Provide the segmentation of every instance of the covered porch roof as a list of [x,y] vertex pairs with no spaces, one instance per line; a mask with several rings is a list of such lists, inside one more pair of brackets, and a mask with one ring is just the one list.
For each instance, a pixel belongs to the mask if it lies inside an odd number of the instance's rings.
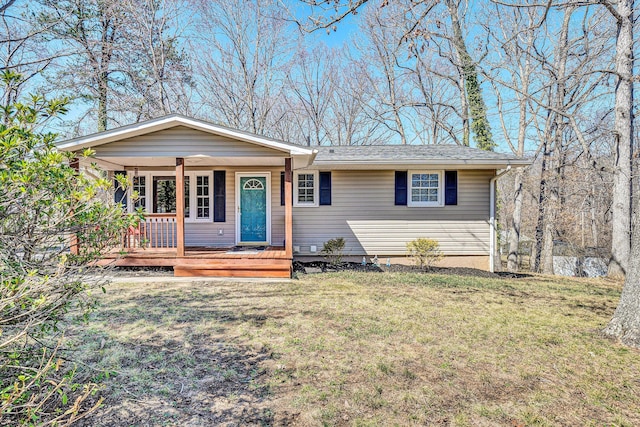
[[175,167],[175,158],[183,158],[186,167],[237,166],[283,166],[285,158],[292,158],[294,169],[308,167],[317,155],[317,150],[213,124],[179,115],[170,115],[61,142],[56,146],[62,151],[79,152],[90,147],[96,152],[92,160],[105,170],[119,170],[128,167]]

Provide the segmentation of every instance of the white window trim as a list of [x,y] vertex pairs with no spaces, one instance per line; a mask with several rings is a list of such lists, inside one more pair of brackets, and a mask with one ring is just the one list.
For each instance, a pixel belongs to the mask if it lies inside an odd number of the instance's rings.
[[[294,183],[293,187],[294,191],[293,198],[293,207],[319,207],[319,171],[315,171],[311,170],[307,171],[302,170],[294,172]],[[298,202],[298,184],[299,180],[298,177],[303,174],[307,175],[309,174],[313,175],[314,185],[313,193],[314,201],[312,202]]]
[[148,173],[138,173],[134,175],[129,175],[132,171],[127,171],[129,182],[129,188],[127,192],[127,209],[128,213],[135,213],[134,202],[132,197],[133,187],[133,177],[145,177],[145,207],[144,212],[147,213],[148,211],[149,205],[152,201],[153,197],[149,195],[149,179],[150,177]]
[[[443,182],[443,170],[409,170],[407,178],[407,207],[444,207],[444,197],[443,191],[444,187]],[[437,202],[416,202],[412,201],[412,174],[438,174],[438,198]]]
[[[213,199],[214,186],[213,179],[213,171],[189,171],[184,174],[189,177],[189,189],[190,211],[190,216],[185,218],[185,222],[213,222],[213,213],[214,208]],[[197,176],[207,176],[209,180],[208,188],[209,186],[209,216],[205,218],[197,218]]]
[[[213,171],[189,171],[184,173],[184,177],[189,177],[189,194],[190,216],[185,216],[185,222],[194,223],[202,223],[213,222],[213,212],[214,208],[213,203]],[[209,177],[209,218],[196,218],[197,201],[196,188],[196,176],[205,176]],[[175,177],[175,170],[173,171],[150,171],[140,172],[136,175],[140,177],[144,176],[146,184],[146,208],[145,213],[152,215],[155,210],[153,192],[153,178],[156,176],[171,176]],[[129,213],[134,212],[133,203],[131,196],[131,192],[128,192],[128,199],[127,204]],[[134,175],[131,175],[131,182],[132,182]]]

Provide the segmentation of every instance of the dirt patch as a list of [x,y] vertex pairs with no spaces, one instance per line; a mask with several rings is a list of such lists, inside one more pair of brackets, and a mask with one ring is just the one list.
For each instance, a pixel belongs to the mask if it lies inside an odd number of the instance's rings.
[[[355,262],[345,262],[338,265],[334,265],[325,261],[316,261],[306,262],[294,261],[293,266],[294,272],[302,274],[311,274],[343,271],[366,272],[382,273],[384,272],[434,274],[445,275],[466,276],[493,279],[515,279],[530,278],[534,275],[523,273],[499,272],[492,273],[484,270],[464,267],[433,267],[427,270],[421,269],[412,265],[395,264],[388,266],[382,264],[379,266],[369,263],[364,264]],[[115,267],[109,270],[109,275],[116,277],[174,277],[173,267]]]
[[[122,366],[123,370],[142,369],[138,375],[115,374],[113,380],[102,395],[106,398],[102,407],[78,425],[87,426],[122,426],[129,425],[144,426],[167,425],[201,426],[206,425],[271,425],[274,421],[273,412],[269,409],[266,398],[269,390],[258,384],[263,373],[260,364],[266,356],[252,351],[233,350],[208,348],[204,345],[188,354],[173,352],[163,347],[159,349],[157,344],[143,344],[124,346],[130,357],[130,363]],[[164,358],[162,362],[153,362],[159,354]]]
[[346,271],[377,272],[410,273],[433,274],[445,275],[466,276],[494,279],[512,279],[529,278],[533,275],[521,273],[499,272],[492,273],[488,271],[478,269],[463,267],[433,267],[427,270],[419,268],[413,265],[393,264],[389,266],[382,264],[379,266],[369,263],[364,264],[352,262],[346,262],[336,265],[323,261],[302,262],[298,261],[293,262],[294,273],[309,274],[329,272]]
[[263,425],[288,425],[297,416],[282,410],[277,415],[272,408],[270,398],[271,390],[264,380],[265,363],[273,356],[267,346],[251,346],[243,345],[224,335],[230,325],[240,323],[258,324],[265,321],[265,316],[239,313],[215,306],[219,296],[213,293],[203,295],[186,288],[167,289],[165,284],[159,293],[128,292],[120,298],[108,293],[109,305],[102,303],[86,330],[78,325],[75,330],[76,351],[82,355],[82,364],[96,368],[103,388],[99,395],[105,398],[101,408],[77,424],[81,426],[146,426],[169,425],[192,426]]
[[316,261],[306,262],[294,261],[293,266],[294,272],[305,274],[309,274],[329,272],[346,271],[375,272],[383,272],[384,270],[379,266],[370,263],[364,264],[353,262],[345,262],[335,265],[329,263],[324,261]]
[[109,270],[109,274],[114,277],[174,277],[173,267],[114,267]]

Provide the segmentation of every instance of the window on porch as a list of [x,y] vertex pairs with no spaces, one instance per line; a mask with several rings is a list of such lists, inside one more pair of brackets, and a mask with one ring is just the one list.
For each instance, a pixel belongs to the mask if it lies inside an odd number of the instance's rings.
[[[147,174],[134,177],[132,188],[138,195],[138,199],[131,204],[135,208],[142,207],[146,212],[154,214],[176,214],[176,178],[172,175],[155,175],[151,172]],[[196,173],[190,173],[184,177],[185,219],[193,221],[207,221],[212,220],[212,179],[210,175],[204,175]],[[191,206],[195,207],[192,211]]]
[[[176,178],[173,176],[153,176],[153,195],[154,199],[153,208],[153,213],[176,213]],[[185,216],[188,217],[190,216],[189,202],[190,198],[189,191],[190,186],[189,177],[185,176],[184,184],[185,188],[184,192],[185,196]]]

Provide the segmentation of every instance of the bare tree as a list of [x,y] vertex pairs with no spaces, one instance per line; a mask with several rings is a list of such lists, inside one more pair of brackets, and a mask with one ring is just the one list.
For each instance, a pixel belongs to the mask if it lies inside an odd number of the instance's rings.
[[122,5],[128,17],[125,30],[129,41],[128,52],[128,66],[125,70],[128,80],[126,95],[114,100],[112,110],[120,112],[124,121],[132,121],[126,117],[132,114],[136,122],[161,115],[177,112],[189,114],[191,102],[190,92],[193,86],[189,55],[184,51],[182,42],[188,29],[188,24],[190,20],[188,4],[182,0],[122,0]]
[[[47,45],[42,43],[42,33],[48,28],[40,26],[33,26],[24,16],[24,8],[12,0],[3,2],[0,6],[0,70],[3,74],[3,84],[1,90],[1,97],[4,105],[10,105],[16,102],[25,88],[32,86],[32,81],[37,79],[40,75],[57,57],[56,53],[51,51]],[[12,76],[19,76],[21,78],[12,78]]]
[[[633,35],[634,15],[634,0],[619,0],[615,3],[603,0],[605,6],[614,17],[617,23],[615,70],[617,76],[615,102],[615,155],[612,215],[612,243],[611,260],[609,266],[609,276],[618,276],[626,274],[630,260],[631,209],[632,205],[631,198],[633,135],[633,80],[634,40]],[[609,325],[609,333],[613,333],[614,325]],[[640,308],[640,299],[636,307]],[[640,331],[640,322],[636,326]],[[635,279],[640,281],[640,276]],[[617,318],[622,319],[622,314]]]
[[96,102],[97,118],[97,130],[105,130],[108,126],[108,112],[110,95],[117,87],[121,87],[126,76],[122,73],[122,54],[128,41],[123,33],[123,26],[126,20],[123,10],[116,2],[93,0],[39,0],[45,11],[39,16],[41,23],[49,27],[50,38],[62,44],[62,54],[68,55],[67,60],[61,63],[52,81],[57,88],[66,91],[73,90],[78,98]]
[[[431,0],[420,0],[422,1],[376,2],[376,7],[365,9],[365,13],[371,16],[385,16],[385,20],[371,21],[368,27],[377,26],[379,34],[383,31],[389,32],[392,27],[403,27],[404,32],[398,40],[395,50],[399,49],[401,43],[406,43],[411,47],[421,40],[431,41],[437,38],[445,38],[451,45],[455,65],[458,69],[460,87],[464,89],[460,92],[462,97],[463,144],[468,145],[469,115],[471,119],[470,126],[474,133],[476,144],[479,148],[491,150],[494,145],[475,62],[471,57],[465,43],[460,13],[465,3],[460,0],[448,0],[444,2],[448,19],[428,19],[432,15],[437,14],[439,2]],[[309,30],[323,28],[328,29],[333,27],[348,15],[356,13],[370,3],[374,3],[367,0],[346,0],[342,1],[326,0],[300,0],[312,6],[317,13],[309,17],[309,25],[300,24]],[[377,40],[371,39],[373,46],[379,57],[396,60],[398,54],[387,48],[383,53],[380,36]],[[396,132],[403,131],[404,124],[399,119],[400,115],[397,111],[401,108],[394,98],[395,105],[391,105],[395,121],[394,127]],[[384,71],[389,77],[396,78],[390,72],[394,69],[388,66]],[[390,18],[395,16],[400,25],[392,25]],[[431,21],[437,26],[436,30],[428,28]],[[447,20],[450,27],[448,31],[442,27]],[[406,136],[400,135],[402,142],[406,144]],[[393,9],[385,14],[382,9]],[[468,107],[470,115],[465,114]],[[392,92],[386,90],[385,95]]]
[[[498,117],[504,140],[512,152],[519,157],[524,157],[529,129],[533,120],[533,115],[537,113],[537,109],[528,98],[535,77],[534,73],[541,70],[534,58],[538,33],[536,24],[540,19],[537,9],[511,9],[495,7],[484,21],[484,29],[490,40],[490,47],[495,46],[495,61],[489,58],[489,80],[492,85],[497,102]],[[518,255],[520,243],[524,189],[524,176],[527,170],[519,168],[514,171],[513,191],[509,191],[513,207],[508,225],[508,240],[507,267],[509,271],[518,271]],[[511,109],[517,110],[517,128],[514,132],[509,123],[512,116]],[[498,78],[502,74],[508,75],[507,86],[502,84]],[[520,89],[516,91],[512,90],[513,86]]]
[[460,145],[468,145],[470,134],[468,107],[464,90],[464,78],[456,72],[452,64],[445,60],[434,60],[434,53],[422,45],[417,45],[412,48],[417,62],[411,76],[414,96],[412,106],[416,115],[422,118],[421,122],[423,130],[421,139],[423,143],[432,144],[454,143]]
[[[496,31],[486,30],[497,39],[491,41],[497,50],[508,48],[510,57],[521,57],[526,60],[506,74],[499,68],[491,72],[490,77],[495,88],[499,112],[504,113],[504,98],[508,95],[517,100],[519,115],[518,137],[523,138],[528,127],[538,133],[540,161],[539,165],[541,177],[536,195],[538,202],[538,222],[533,256],[535,269],[541,269],[548,273],[552,273],[553,241],[562,237],[565,231],[560,227],[557,215],[567,203],[570,192],[563,181],[569,165],[573,164],[582,156],[591,162],[590,166],[602,170],[607,168],[601,157],[596,155],[595,145],[601,137],[593,132],[594,115],[601,114],[597,107],[611,99],[611,94],[604,86],[607,76],[600,71],[607,68],[611,58],[610,40],[607,36],[608,16],[601,10],[558,5],[545,10],[535,3],[518,5],[514,11],[510,6],[498,13],[502,21],[510,12],[517,16],[529,16],[527,25],[515,25],[500,38]],[[514,269],[517,256],[517,230],[511,233],[510,267]],[[502,117],[502,126],[508,146],[517,153],[517,149],[507,135],[511,133]],[[523,115],[527,107],[532,113],[538,110],[547,112],[543,118],[535,114]],[[559,13],[563,16],[561,27],[555,27]],[[505,79],[504,74],[521,77]],[[527,78],[534,69],[536,78]],[[515,199],[515,205],[520,204],[522,199]],[[520,185],[516,180],[516,195]],[[517,205],[512,212],[518,214]],[[519,45],[518,51],[511,49]]]
[[72,96],[89,104],[89,109],[79,120],[79,125],[84,123],[86,118],[96,118],[98,130],[104,130],[111,125],[121,125],[178,110],[177,106],[186,104],[184,99],[189,88],[189,68],[185,65],[187,61],[180,47],[181,29],[179,22],[187,10],[181,0],[145,0],[141,2],[129,0],[39,0],[43,12],[37,15],[38,24],[47,29],[42,31],[50,41],[49,46],[65,59],[57,60],[50,76],[50,88]]
[[[612,246],[612,260],[609,273],[616,273],[620,270],[627,275],[619,304],[610,322],[604,331],[607,335],[621,339],[625,344],[640,347],[640,262],[640,208],[638,202],[640,195],[636,195],[634,222],[632,233],[632,249],[628,252],[628,240],[626,236],[631,226],[629,215],[631,205],[632,169],[631,159],[634,146],[633,137],[633,116],[634,40],[633,35],[634,13],[634,0],[618,0],[616,7],[612,4],[604,3],[617,22],[616,61],[617,84],[616,89],[615,123],[616,153],[614,175]],[[616,245],[622,246],[616,249]]]
[[327,120],[330,113],[331,101],[334,95],[335,83],[333,76],[337,74],[337,70],[333,65],[333,53],[326,46],[320,45],[310,51],[303,49],[299,51],[287,80],[288,90],[293,92],[295,104],[289,103],[294,111],[299,110],[297,116],[301,120],[297,120],[301,127],[300,132],[303,137],[314,145],[322,145],[325,140],[331,141],[331,129]]
[[377,118],[382,125],[386,127],[397,136],[401,144],[407,144],[408,135],[407,134],[405,113],[410,103],[406,90],[406,84],[411,70],[400,65],[402,57],[406,57],[407,53],[401,41],[403,36],[402,21],[402,9],[392,6],[384,8],[373,8],[365,11],[364,19],[361,25],[362,33],[368,43],[357,45],[358,50],[367,64],[366,70],[376,94],[374,101],[380,104],[379,110],[380,114]]
[[230,126],[260,134],[271,134],[277,117],[274,113],[278,102],[282,101],[282,95],[291,60],[289,53],[295,45],[286,23],[282,16],[283,12],[274,0],[224,0],[216,2],[204,2],[199,5],[198,13],[201,38],[193,43],[200,53],[197,58],[198,87],[199,97],[210,118]]

